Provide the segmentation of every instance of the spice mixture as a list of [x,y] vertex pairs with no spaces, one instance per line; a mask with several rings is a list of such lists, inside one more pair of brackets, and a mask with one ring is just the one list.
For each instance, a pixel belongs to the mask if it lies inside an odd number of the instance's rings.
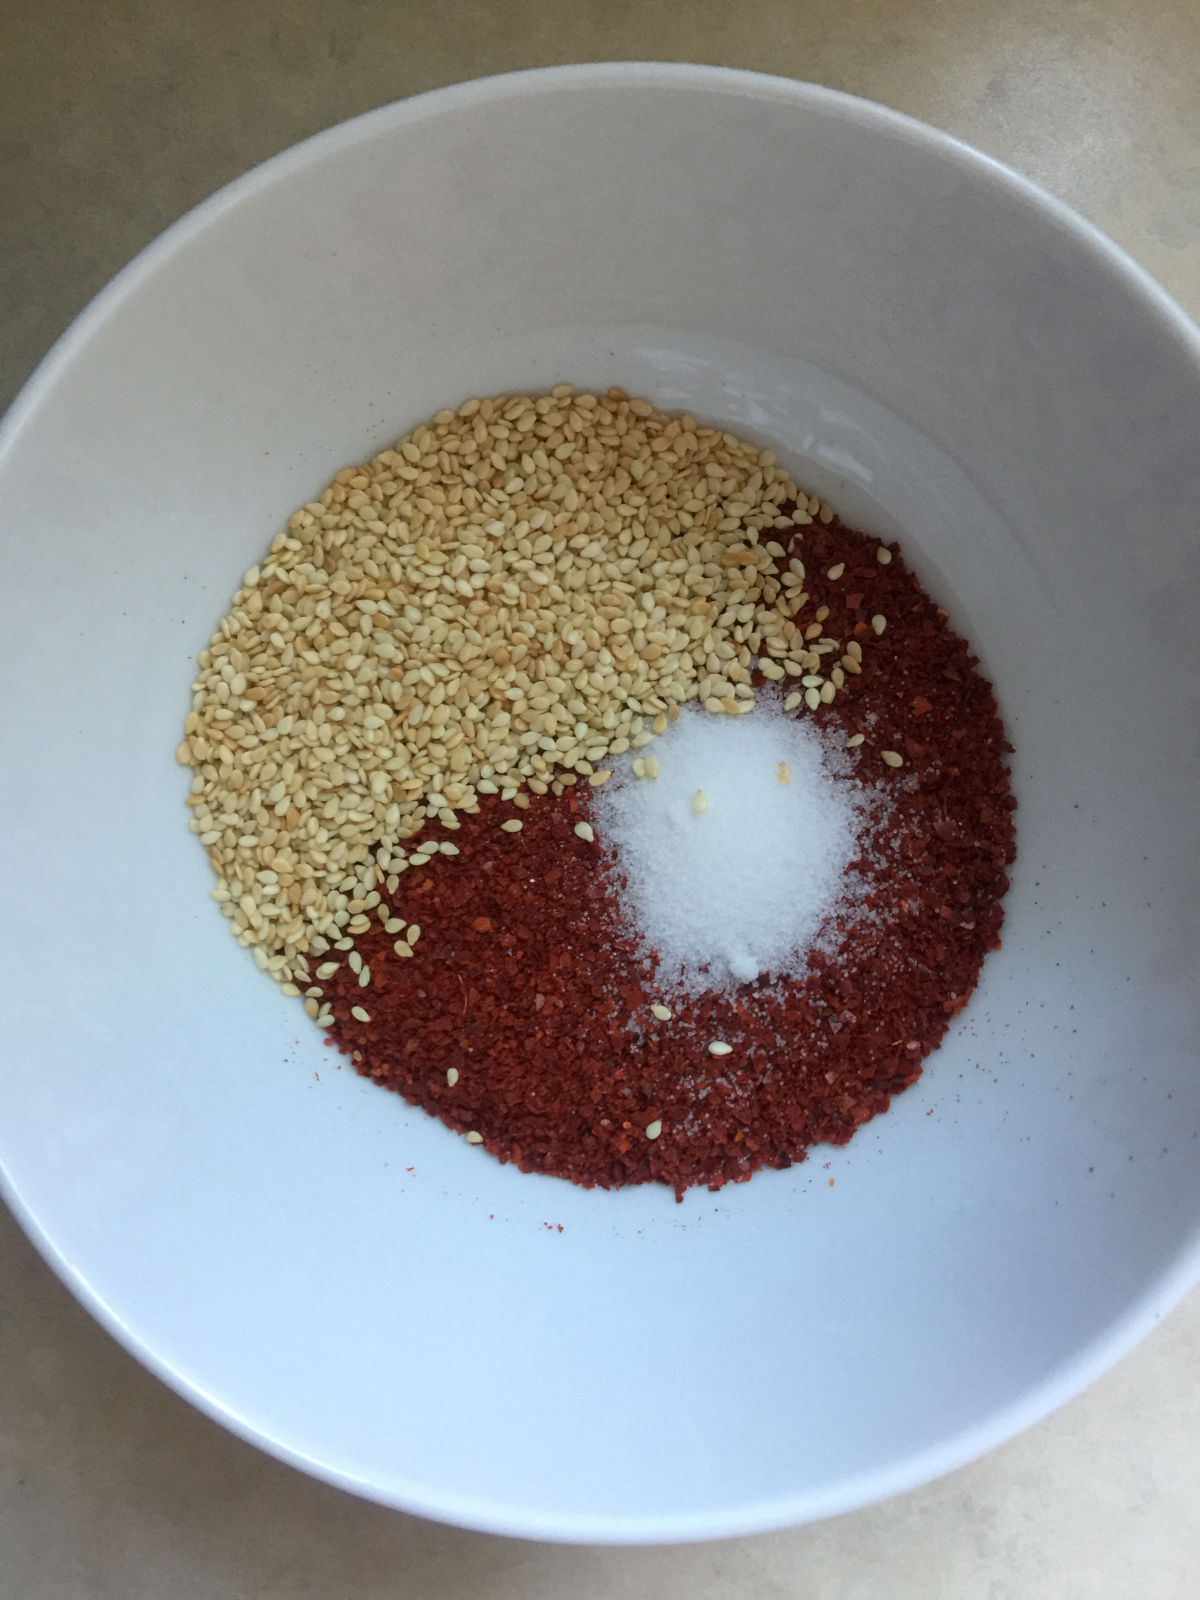
[[[334,484],[300,512],[247,580],[201,662],[180,760],[192,767],[192,821],[219,875],[215,894],[238,939],[373,1080],[394,1088],[503,1160],[589,1185],[720,1183],[801,1159],[814,1142],[842,1142],[916,1078],[998,942],[1014,836],[1004,734],[989,684],[898,551],[845,527],[751,444],[613,392],[591,397],[561,386],[549,395],[466,402]],[[822,784],[850,796],[855,823],[849,868],[787,975],[714,970],[712,988],[661,961],[639,924],[608,785],[665,784],[690,720],[739,717],[759,701],[764,714],[801,721],[824,750]],[[696,785],[678,837],[695,848],[706,824],[725,825],[728,784]],[[785,816],[762,787],[742,797],[748,819],[786,855]],[[772,781],[793,783],[789,761],[777,761]]]

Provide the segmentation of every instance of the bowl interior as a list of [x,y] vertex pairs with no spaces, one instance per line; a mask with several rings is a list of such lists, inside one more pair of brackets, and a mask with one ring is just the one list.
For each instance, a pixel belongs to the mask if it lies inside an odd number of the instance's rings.
[[[58,347],[9,417],[0,464],[9,589],[4,810],[10,941],[6,1065],[0,1077],[0,1161],[11,1201],[54,1265],[116,1334],[194,1401],[288,1460],[387,1502],[482,1527],[553,1537],[663,1539],[746,1531],[848,1508],[954,1465],[1050,1408],[1140,1334],[1195,1274],[1199,1212],[1195,831],[1200,355],[1183,317],[1085,227],[985,160],[886,112],[803,86],[703,69],[621,67],[534,74],[446,91],[350,123],[269,164],[191,215],[127,270]],[[347,1070],[228,938],[182,807],[188,778],[172,761],[197,652],[284,517],[342,467],[466,395],[563,381],[635,390],[776,446],[796,476],[866,527],[899,536],[994,678],[1015,746],[1019,844],[1003,948],[923,1080],[843,1149],[721,1192],[588,1192],[504,1168]]]

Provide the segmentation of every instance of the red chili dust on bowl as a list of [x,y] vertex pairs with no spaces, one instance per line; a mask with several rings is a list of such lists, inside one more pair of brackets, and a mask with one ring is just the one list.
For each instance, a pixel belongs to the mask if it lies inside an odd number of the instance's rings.
[[[453,830],[427,823],[417,855],[382,909],[392,931],[372,921],[323,984],[331,1038],[363,1075],[405,1096],[505,1162],[590,1187],[659,1181],[682,1193],[800,1162],[815,1143],[842,1144],[913,1081],[971,994],[987,951],[998,947],[1015,837],[1006,740],[993,693],[971,653],[898,553],[836,521],[774,529],[778,570],[802,558],[809,611],[843,651],[834,701],[796,686],[786,702],[845,747],[864,817],[853,867],[861,892],[831,908],[801,974],[679,997],[665,991],[654,955],[622,915],[620,866],[591,822],[595,793],[581,785],[512,803],[490,796]],[[442,841],[457,853],[424,859]]]

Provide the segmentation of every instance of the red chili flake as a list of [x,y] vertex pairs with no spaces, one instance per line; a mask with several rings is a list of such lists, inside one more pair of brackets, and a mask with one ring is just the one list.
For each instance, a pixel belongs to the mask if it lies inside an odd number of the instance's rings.
[[[802,978],[774,983],[766,975],[736,991],[671,1001],[671,1022],[647,1025],[649,1006],[670,990],[621,918],[615,862],[573,834],[588,798],[580,789],[533,798],[518,836],[496,827],[498,801],[488,800],[453,833],[460,857],[452,870],[404,874],[391,903],[397,915],[423,928],[414,959],[396,957],[392,938],[375,925],[354,943],[373,974],[365,991],[345,963],[325,986],[333,1039],[363,1073],[465,1133],[475,1131],[498,1159],[593,1187],[659,1180],[681,1196],[689,1186],[743,1180],[761,1167],[788,1167],[821,1142],[840,1145],[911,1083],[971,993],[987,950],[998,946],[1014,833],[1005,736],[991,689],[966,645],[916,583],[895,545],[890,565],[875,560],[876,542],[835,523],[773,532],[786,554],[805,560],[811,609],[828,605],[827,636],[863,639],[862,669],[816,717],[842,734],[876,729],[851,757],[887,802],[871,806],[856,870],[869,889],[859,902],[836,907]],[[907,759],[883,778],[873,753],[884,741]],[[888,619],[882,637],[854,613],[858,606]],[[732,1055],[713,1058],[706,1047],[714,1037],[737,1043]],[[840,562],[845,575],[831,584],[823,574]],[[368,1024],[353,1019],[352,1005],[369,1012]],[[475,934],[503,930],[483,947]]]

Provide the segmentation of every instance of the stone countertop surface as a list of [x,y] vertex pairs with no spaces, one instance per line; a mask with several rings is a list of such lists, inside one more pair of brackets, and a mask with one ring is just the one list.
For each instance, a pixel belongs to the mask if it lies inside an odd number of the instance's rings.
[[[521,67],[618,58],[691,60],[795,75],[882,102],[946,130],[1031,176],[1108,232],[1192,313],[1200,317],[1200,8],[1191,0],[1006,0],[574,0],[172,0],[7,0],[0,22],[0,404],[7,403],[52,340],[128,258],[189,207],[266,156],[353,114],[439,84]],[[75,1304],[0,1208],[0,1600],[329,1600],[336,1596],[428,1600],[1016,1600],[1195,1600],[1200,1594],[1200,1290],[1104,1379],[1052,1417],[974,1465],[904,1497],[812,1527],[708,1545],[625,1550],[548,1546],[469,1533],[389,1512],[304,1477],[221,1430],[145,1373]]]

